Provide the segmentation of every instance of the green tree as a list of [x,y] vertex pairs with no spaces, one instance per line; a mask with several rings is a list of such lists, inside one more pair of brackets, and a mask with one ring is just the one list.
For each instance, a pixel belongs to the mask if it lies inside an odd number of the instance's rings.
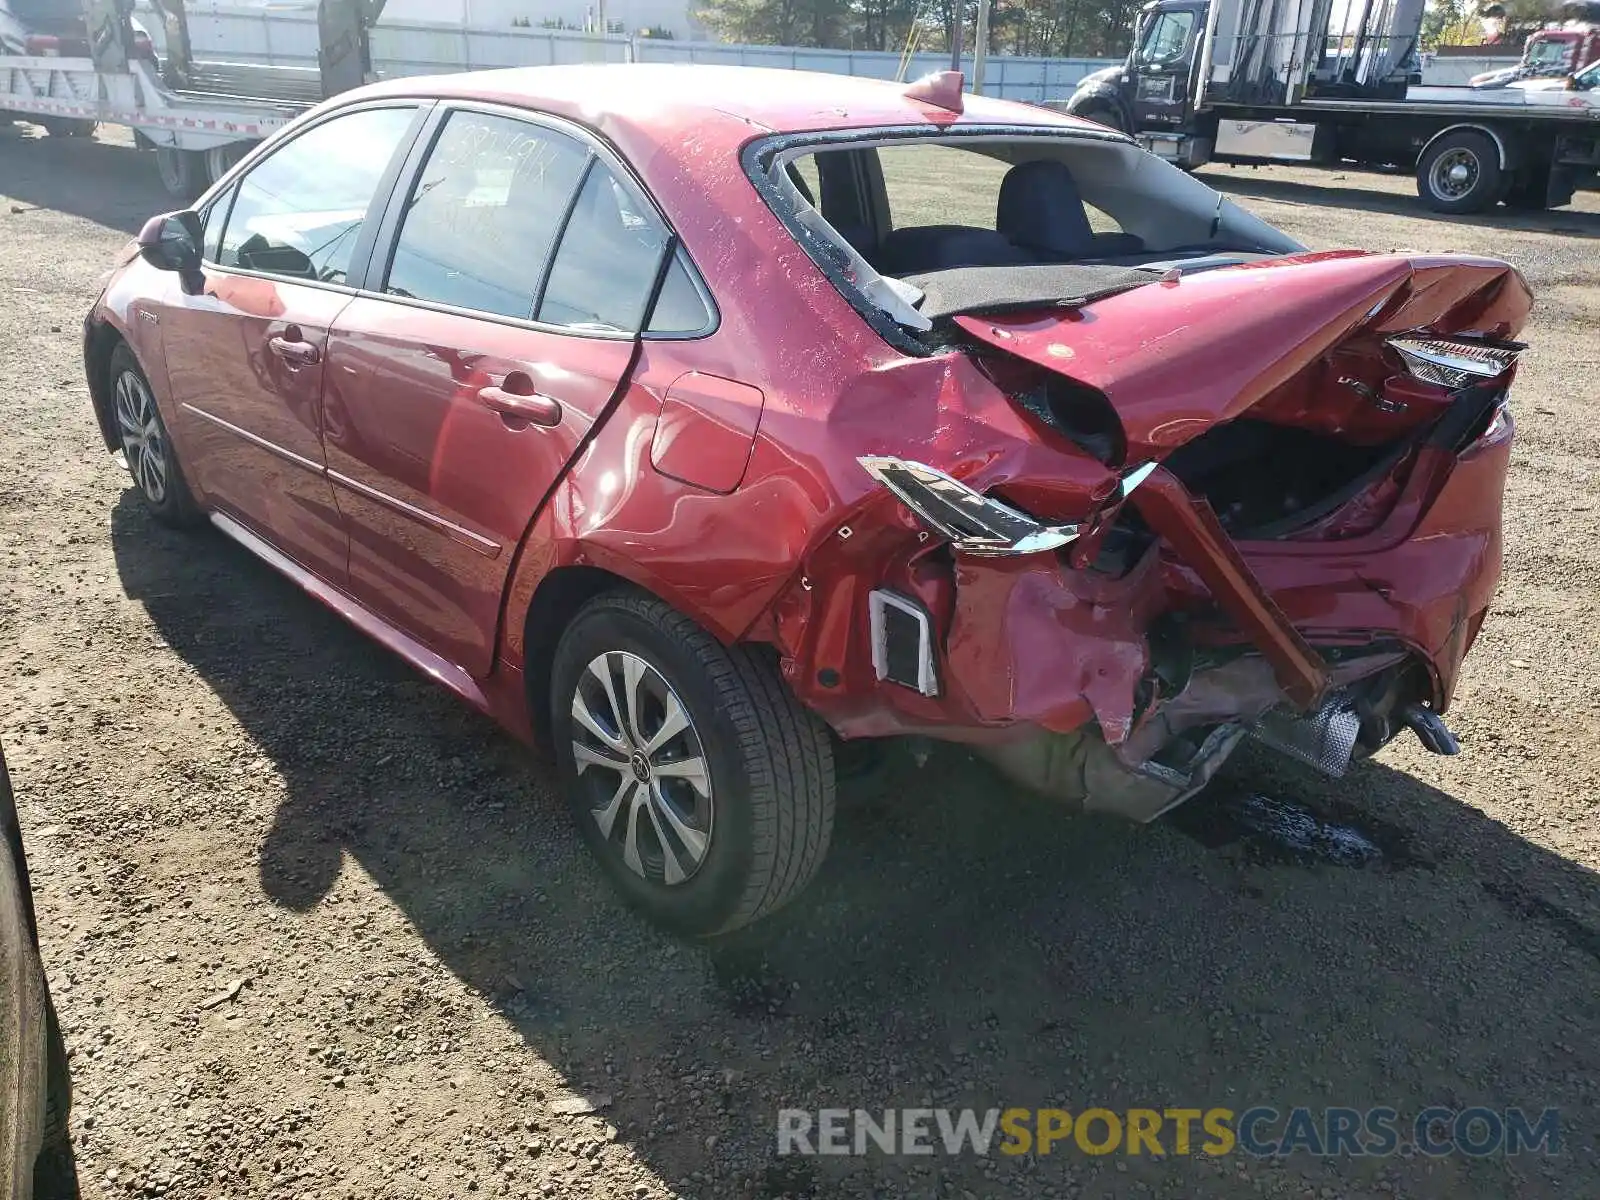
[[845,0],[708,0],[695,14],[696,19],[728,41],[742,43],[821,47],[836,47],[847,43],[847,9]]
[[[962,20],[962,47],[970,53],[975,32],[976,0],[702,0],[695,18],[731,42],[903,51],[915,26],[917,49],[923,52],[948,52],[955,16]],[[1133,19],[1142,0],[994,0],[990,23],[990,53],[1037,56],[1121,57],[1129,46]]]
[[1458,44],[1464,33],[1467,20],[1462,0],[1433,0],[1425,12],[1420,35],[1422,49],[1431,50],[1440,45]]

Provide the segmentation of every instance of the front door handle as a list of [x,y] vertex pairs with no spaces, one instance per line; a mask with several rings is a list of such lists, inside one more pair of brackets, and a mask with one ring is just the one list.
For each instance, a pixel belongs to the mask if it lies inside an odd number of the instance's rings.
[[294,365],[314,365],[321,360],[321,351],[319,346],[305,339],[298,326],[290,325],[283,334],[269,339],[269,347],[277,356]]
[[526,422],[545,427],[560,425],[562,414],[561,404],[556,399],[533,390],[531,380],[515,371],[504,380],[505,386],[492,385],[481,388],[477,394],[479,401],[508,420]]

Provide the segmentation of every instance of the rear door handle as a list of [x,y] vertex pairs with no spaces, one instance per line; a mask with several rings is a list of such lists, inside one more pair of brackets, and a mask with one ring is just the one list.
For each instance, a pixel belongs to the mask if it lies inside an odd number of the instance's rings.
[[[531,390],[531,381],[527,381],[528,391],[511,391],[501,386],[492,385],[481,388],[477,394],[480,401],[487,407],[509,420],[526,422],[545,427],[553,427],[560,424],[562,416],[561,403],[554,398]],[[519,383],[514,374],[506,379],[508,383]]]
[[321,351],[317,345],[304,339],[298,328],[292,326],[282,335],[269,338],[269,346],[276,355],[293,365],[314,365],[320,361]]

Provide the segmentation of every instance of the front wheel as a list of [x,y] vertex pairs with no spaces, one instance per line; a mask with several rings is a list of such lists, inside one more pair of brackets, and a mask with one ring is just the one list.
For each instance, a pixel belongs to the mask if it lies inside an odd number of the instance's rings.
[[1433,210],[1453,215],[1483,212],[1495,206],[1504,194],[1504,175],[1496,145],[1487,135],[1470,129],[1440,136],[1427,150],[1418,162],[1416,177],[1419,196]]
[[1121,114],[1115,106],[1104,102],[1092,102],[1087,104],[1079,111],[1072,114],[1083,119],[1123,132],[1127,132]]
[[658,599],[637,593],[611,593],[591,601],[565,630],[556,652],[552,675],[552,731],[557,759],[580,830],[615,886],[645,916],[678,934],[704,937],[733,931],[774,912],[800,892],[818,869],[830,840],[835,801],[832,749],[827,728],[795,700],[773,664],[748,647],[725,647],[688,618]]
[[125,463],[149,512],[159,521],[177,527],[196,526],[204,520],[204,515],[191,493],[157,404],[149,380],[125,343],[116,347],[110,358],[108,382],[114,420]]

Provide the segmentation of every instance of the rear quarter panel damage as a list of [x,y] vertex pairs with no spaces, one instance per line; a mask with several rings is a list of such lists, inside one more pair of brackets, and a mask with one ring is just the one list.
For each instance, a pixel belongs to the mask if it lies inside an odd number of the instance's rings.
[[[703,266],[723,309],[718,332],[694,343],[646,342],[632,384],[537,518],[518,565],[502,622],[501,660],[523,662],[528,608],[542,581],[565,566],[597,566],[662,596],[724,640],[771,643],[796,694],[847,737],[927,730],[949,738],[992,742],[1019,726],[1065,732],[1093,722],[1113,744],[1135,735],[1143,718],[1138,689],[1150,670],[1149,623],[1172,608],[1198,615],[1195,637],[1221,646],[1242,641],[1191,567],[1162,551],[1118,579],[1065,567],[1054,556],[1014,563],[955,561],[855,461],[862,454],[890,454],[934,465],[978,489],[1023,497],[1041,519],[1082,518],[1115,483],[1115,472],[1027,418],[960,349],[910,359],[888,349],[758,204],[750,221],[726,226]],[[961,320],[970,336],[1104,390],[1128,428],[1130,462],[1161,458],[1175,446],[1260,404],[1295,413],[1294,387],[1313,384],[1331,346],[1404,326],[1514,334],[1527,314],[1526,287],[1503,263],[1335,253],[1297,257],[1123,292],[1079,314]],[[1402,641],[1428,662],[1436,705],[1447,703],[1460,657],[1498,578],[1501,451],[1489,447],[1425,489],[1403,495],[1377,531],[1345,542],[1242,544],[1239,549],[1264,590],[1307,639],[1350,645]],[[930,613],[940,651],[941,694],[933,697],[876,681],[869,647],[865,595],[884,584],[919,599]],[[691,370],[751,389],[716,440],[663,439],[663,398]],[[1322,429],[1352,433],[1352,399],[1336,415],[1317,409]],[[741,480],[726,495],[746,434],[754,426]]]

